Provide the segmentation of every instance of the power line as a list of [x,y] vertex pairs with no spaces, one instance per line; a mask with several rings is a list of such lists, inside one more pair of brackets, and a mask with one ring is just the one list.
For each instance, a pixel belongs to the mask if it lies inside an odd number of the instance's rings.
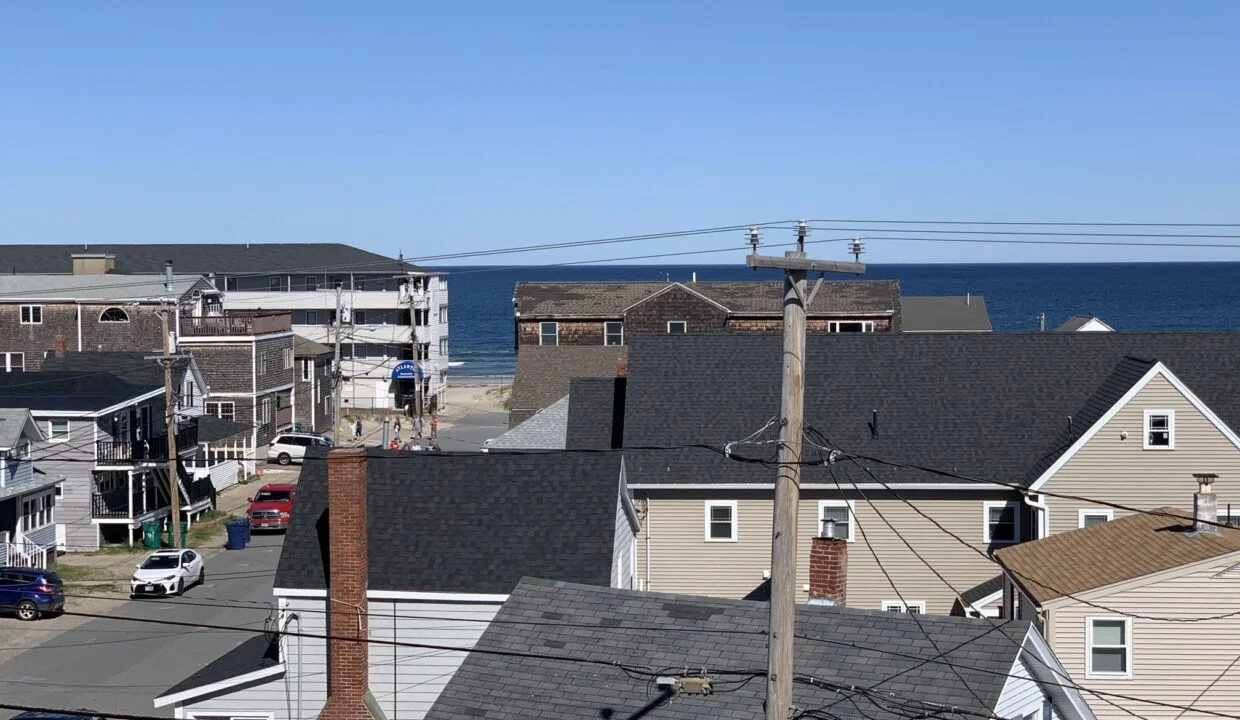
[[1233,249],[1240,249],[1240,243],[1189,243],[1077,240],[974,238],[921,237],[913,236],[866,236],[865,239],[872,240],[948,243],[983,244],[1079,246],[1168,248]]
[[[1138,238],[1161,239],[1240,239],[1240,234],[1113,232],[1020,231],[1010,230],[979,230],[957,229],[947,230],[925,229],[914,229],[915,233],[931,235],[969,235],[992,236],[1088,238]],[[869,227],[814,226],[810,228],[818,231],[880,233],[903,233],[910,231],[906,228],[892,229]],[[881,239],[886,236],[877,236],[873,239]]]
[[1240,223],[1167,223],[1159,222],[1147,223],[1125,222],[1074,222],[1052,221],[979,221],[883,219],[815,219],[808,221],[815,223],[844,223],[934,225],[967,225],[1010,226],[1119,227],[1200,227],[1240,228]]

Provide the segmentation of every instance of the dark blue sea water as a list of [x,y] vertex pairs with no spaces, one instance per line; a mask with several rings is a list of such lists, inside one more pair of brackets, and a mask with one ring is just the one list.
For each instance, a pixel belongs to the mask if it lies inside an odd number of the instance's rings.
[[[1240,329],[1240,263],[1135,263],[1127,264],[1069,264],[867,265],[867,279],[899,279],[904,295],[984,295],[995,331],[1036,331],[1039,313],[1045,313],[1050,330],[1074,313],[1095,314],[1118,330]],[[452,272],[449,285],[451,310],[450,350],[456,376],[511,375],[515,365],[512,295],[517,281],[688,280],[695,271],[699,280],[776,279],[776,271],[754,271],[738,265],[650,265],[640,266],[490,267],[437,267]]]

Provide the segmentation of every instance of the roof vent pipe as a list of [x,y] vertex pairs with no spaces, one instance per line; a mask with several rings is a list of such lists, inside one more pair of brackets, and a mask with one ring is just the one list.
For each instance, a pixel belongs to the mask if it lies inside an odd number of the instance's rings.
[[869,425],[869,430],[870,428],[872,438],[878,437],[878,410],[874,409],[872,412],[872,419]]
[[164,273],[164,283],[166,291],[171,291],[173,284],[173,263],[170,259],[165,262]]
[[1193,513],[1193,530],[1197,533],[1218,533],[1217,497],[1212,491],[1212,485],[1218,476],[1210,473],[1193,474],[1199,485],[1198,492],[1194,494]]

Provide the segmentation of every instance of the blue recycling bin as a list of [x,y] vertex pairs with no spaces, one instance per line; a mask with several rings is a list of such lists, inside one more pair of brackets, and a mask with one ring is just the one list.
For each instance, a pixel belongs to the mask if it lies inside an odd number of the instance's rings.
[[226,549],[230,550],[237,550],[244,549],[249,539],[249,518],[243,518],[236,520],[230,521],[225,524],[227,535]]
[[244,530],[244,542],[246,546],[252,541],[252,525],[248,518],[242,518]]

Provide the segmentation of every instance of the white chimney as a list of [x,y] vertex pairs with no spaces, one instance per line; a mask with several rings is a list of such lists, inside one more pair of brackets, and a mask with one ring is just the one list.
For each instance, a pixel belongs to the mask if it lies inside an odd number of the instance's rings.
[[1212,483],[1218,478],[1216,474],[1201,473],[1203,474],[1194,474],[1194,478],[1198,481],[1199,489],[1194,495],[1193,513],[1194,519],[1193,530],[1198,533],[1218,533],[1217,497],[1212,491]]
[[164,273],[164,281],[166,291],[171,291],[173,286],[173,263],[171,260],[167,260],[165,264]]

